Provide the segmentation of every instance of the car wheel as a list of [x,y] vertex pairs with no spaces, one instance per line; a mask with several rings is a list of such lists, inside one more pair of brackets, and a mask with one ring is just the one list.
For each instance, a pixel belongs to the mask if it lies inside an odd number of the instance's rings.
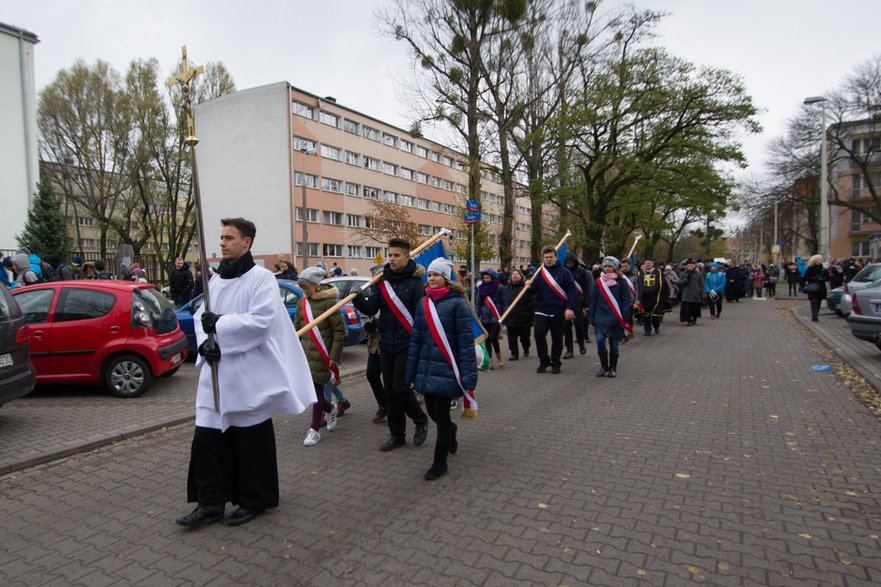
[[137,397],[145,393],[152,383],[152,374],[148,365],[144,360],[135,355],[122,355],[114,358],[107,364],[104,374],[104,381],[106,386],[113,395],[126,398]]
[[178,365],[178,366],[169,371],[166,372],[159,376],[161,378],[167,378],[172,376],[180,369],[180,365]]

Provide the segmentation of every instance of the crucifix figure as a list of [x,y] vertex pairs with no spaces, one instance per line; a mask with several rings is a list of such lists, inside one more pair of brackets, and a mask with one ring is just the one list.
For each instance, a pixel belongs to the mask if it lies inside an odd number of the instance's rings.
[[168,79],[167,84],[170,87],[176,85],[180,86],[184,100],[184,105],[187,117],[187,129],[188,135],[185,140],[186,144],[192,148],[194,148],[198,140],[195,136],[192,109],[192,86],[195,80],[198,75],[204,73],[204,68],[202,65],[190,68],[187,54],[187,48],[185,44],[182,48],[182,58],[180,71],[177,75],[173,75]]

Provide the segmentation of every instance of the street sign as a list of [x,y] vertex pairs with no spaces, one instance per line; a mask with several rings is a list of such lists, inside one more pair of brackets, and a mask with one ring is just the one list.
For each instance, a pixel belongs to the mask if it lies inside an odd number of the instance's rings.
[[771,249],[771,253],[775,255],[780,253],[780,245],[772,245]]
[[470,199],[466,201],[466,210],[470,212],[478,212],[480,207],[479,202],[475,200]]
[[480,212],[476,211],[467,211],[464,215],[464,224],[475,224],[481,222],[481,216]]

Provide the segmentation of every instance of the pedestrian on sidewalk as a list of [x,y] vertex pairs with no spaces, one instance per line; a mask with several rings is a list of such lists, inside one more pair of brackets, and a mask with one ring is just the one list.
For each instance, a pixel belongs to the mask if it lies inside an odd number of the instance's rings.
[[[563,332],[565,321],[575,318],[574,310],[577,293],[570,272],[558,262],[555,247],[548,245],[542,249],[543,263],[531,285],[534,290],[534,333],[537,353],[540,360],[536,373],[545,373],[550,366],[553,374],[561,373],[561,357],[563,349]],[[552,348],[548,354],[547,335],[550,330]]]
[[[574,355],[574,342],[578,343],[580,355],[585,355],[587,351],[584,343],[589,342],[588,326],[586,320],[586,314],[590,293],[594,283],[593,277],[579,262],[574,252],[566,251],[565,266],[572,275],[576,290],[576,299],[574,305],[575,318],[565,323],[564,338],[566,351],[562,359],[572,359]],[[575,337],[573,341],[573,329]]]
[[762,293],[764,281],[764,273],[760,265],[754,268],[753,275],[753,288],[756,294],[756,298],[763,298]]
[[[346,336],[346,327],[339,312],[334,312],[329,317],[301,336],[301,343],[306,354],[317,400],[313,405],[311,423],[304,440],[304,446],[313,446],[321,440],[320,429],[322,417],[326,418],[327,428],[329,432],[336,428],[338,411],[332,400],[328,401],[325,384],[335,387],[340,380],[339,363]],[[298,276],[298,284],[304,293],[304,297],[299,303],[294,322],[294,330],[298,331],[333,306],[336,302],[339,292],[337,288],[328,284],[320,285],[321,280],[326,277],[326,270],[315,266],[304,269]]]
[[[616,377],[619,354],[619,341],[623,340],[632,329],[631,317],[633,300],[623,274],[619,270],[620,264],[617,258],[609,256],[602,260],[602,272],[596,283],[589,302],[589,322],[593,325],[597,348],[601,366],[596,377]],[[608,349],[605,347],[608,340]]]
[[417,306],[414,318],[413,333],[409,345],[405,381],[423,395],[429,417],[435,422],[437,430],[433,462],[424,475],[425,480],[436,480],[448,471],[447,456],[458,451],[457,426],[450,419],[451,400],[461,397],[465,392],[474,390],[477,384],[477,370],[471,309],[465,298],[463,288],[450,280],[453,267],[452,262],[442,257],[432,261],[428,267],[426,295]]
[[655,268],[653,260],[647,258],[643,263],[642,269],[638,275],[636,284],[637,290],[636,302],[634,302],[634,311],[638,311],[641,317],[645,336],[651,336],[653,328],[656,335],[660,334],[660,326],[663,315],[670,307],[666,282],[664,276],[659,269]]
[[798,296],[799,282],[799,272],[797,266],[794,262],[791,262],[785,266],[785,276],[788,286],[788,297]]
[[818,321],[818,315],[822,300],[826,298],[827,295],[825,282],[827,277],[826,273],[823,268],[823,257],[818,254],[813,256],[809,259],[807,268],[804,275],[805,283],[805,290],[809,299],[811,311],[811,320],[815,322]]
[[[507,331],[508,344],[510,353],[509,360],[514,361],[519,360],[519,349],[522,345],[523,357],[528,357],[530,348],[530,333],[533,321],[533,291],[530,287],[506,318],[504,324]],[[511,304],[518,297],[525,286],[526,279],[522,271],[514,268],[511,273],[507,287],[507,298]]]
[[711,315],[709,319],[714,320],[721,317],[722,303],[722,297],[724,293],[727,279],[725,273],[720,271],[718,263],[714,262],[709,265],[709,272],[705,278],[705,290]]
[[697,269],[695,261],[689,258],[685,262],[685,268],[679,273],[680,289],[680,322],[684,322],[689,326],[694,326],[701,315],[702,302],[705,297],[704,282],[704,277]]
[[[177,518],[177,524],[193,528],[221,520],[227,500],[239,506],[227,519],[229,526],[246,523],[265,510],[278,506],[279,490],[275,438],[272,417],[279,414],[299,414],[316,400],[305,354],[290,324],[289,316],[279,296],[276,282],[271,272],[255,264],[250,251],[256,232],[255,224],[242,218],[221,219],[220,247],[222,258],[218,271],[209,284],[210,299],[214,302],[209,313],[202,305],[193,317],[199,351],[196,366],[201,367],[196,398],[195,428],[191,450],[187,487],[188,500],[199,504],[190,514]],[[204,366],[216,364],[220,399],[219,406],[215,407],[211,370]],[[209,333],[214,335],[215,345],[210,349],[206,341]]]
[[410,258],[411,245],[406,239],[395,237],[388,242],[388,262],[383,268],[383,281],[372,287],[369,298],[362,295],[355,296],[353,303],[362,313],[371,316],[379,312],[378,325],[380,336],[380,358],[383,382],[386,393],[385,406],[390,435],[378,448],[382,451],[390,451],[405,445],[406,418],[410,417],[416,426],[412,444],[420,447],[427,439],[428,417],[419,405],[414,392],[404,380],[413,316],[419,303],[424,295],[424,286],[421,278],[425,270]]
[[485,345],[490,358],[491,370],[497,362],[499,368],[504,367],[504,359],[502,355],[499,339],[501,327],[500,318],[507,308],[506,288],[502,286],[498,274],[492,269],[488,268],[481,271],[481,282],[478,288],[476,303],[476,311],[480,321],[487,333],[486,343]]

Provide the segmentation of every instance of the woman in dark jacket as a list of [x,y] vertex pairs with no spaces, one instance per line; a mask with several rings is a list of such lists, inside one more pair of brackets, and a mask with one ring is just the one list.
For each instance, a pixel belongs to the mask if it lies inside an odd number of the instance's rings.
[[822,256],[818,254],[811,257],[804,275],[805,283],[805,290],[809,299],[811,311],[811,321],[818,321],[818,314],[822,300],[826,298],[827,295],[825,282],[827,277],[822,265],[823,260]]
[[[606,257],[602,263],[602,272],[590,295],[589,310],[589,323],[593,325],[601,368],[597,373],[598,377],[616,377],[617,364],[619,354],[618,345],[628,334],[623,324],[630,325],[633,300],[628,285],[619,269],[620,263],[615,257]],[[617,303],[621,316],[620,320],[602,292],[607,290]],[[606,339],[609,343],[608,352],[606,348]]]
[[[487,332],[486,347],[492,363],[494,350],[499,367],[504,367],[504,360],[501,352],[499,340],[501,325],[499,319],[507,308],[506,289],[501,285],[498,274],[493,269],[484,269],[481,273],[481,282],[478,288],[476,303],[476,310],[481,323]],[[494,312],[488,300],[491,300],[495,308]]]
[[[531,330],[533,319],[532,289],[528,289],[514,308],[510,312],[506,318],[504,324],[507,329],[508,343],[510,354],[510,361],[519,360],[519,353],[518,340],[523,349],[523,357],[529,356]],[[522,272],[515,268],[511,272],[506,290],[508,303],[512,303],[524,289],[526,280]]]
[[[436,423],[437,431],[433,464],[423,477],[427,480],[436,480],[447,472],[447,455],[456,453],[458,446],[456,434],[457,428],[450,418],[450,400],[463,396],[465,390],[473,391],[477,383],[477,368],[472,321],[473,314],[460,285],[450,281],[453,263],[443,258],[437,258],[428,266],[425,296],[416,306],[405,374],[405,382],[413,384],[415,391],[423,394],[429,417]],[[432,320],[433,328],[429,327],[429,309],[434,307],[438,322]],[[446,349],[436,343],[436,335],[449,343]]]

